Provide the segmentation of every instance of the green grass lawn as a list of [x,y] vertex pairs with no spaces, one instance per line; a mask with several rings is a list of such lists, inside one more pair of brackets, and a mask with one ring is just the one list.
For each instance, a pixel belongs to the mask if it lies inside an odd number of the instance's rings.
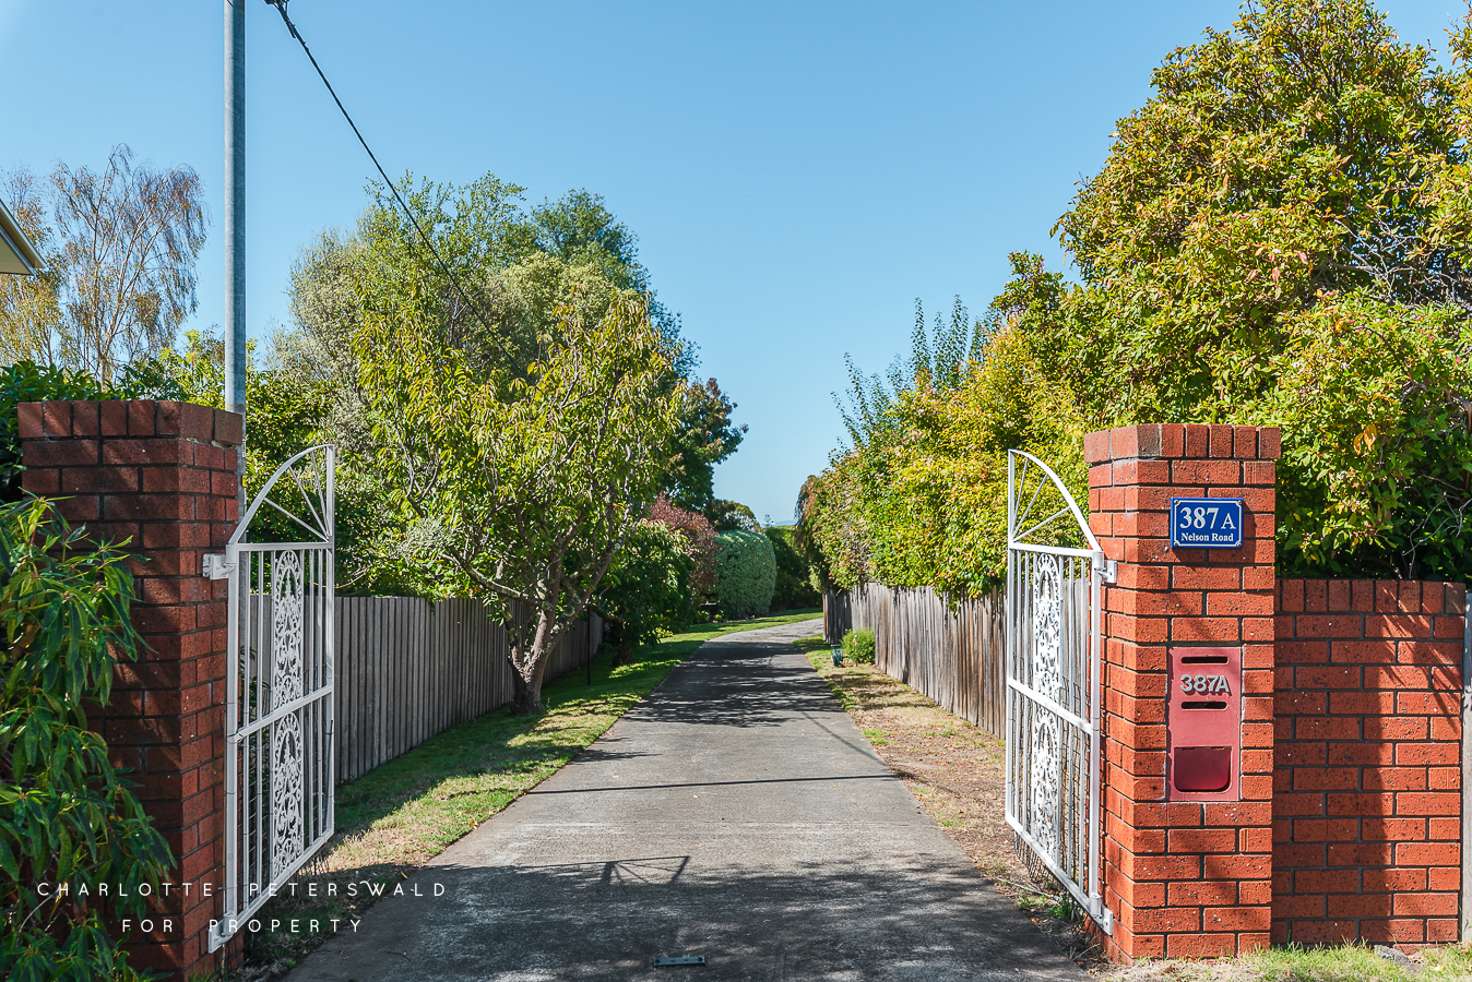
[[[536,717],[518,716],[503,708],[438,734],[411,751],[336,789],[336,836],[296,880],[296,896],[285,892],[267,903],[256,916],[263,921],[297,919],[302,930],[246,934],[246,951],[251,977],[287,970],[331,935],[302,926],[314,918],[323,926],[330,918],[353,919],[371,904],[366,883],[381,888],[405,879],[435,855],[559,769],[602,734],[704,642],[719,635],[811,619],[817,611],[803,611],[744,621],[702,625],[639,650],[630,664],[613,668],[607,655],[594,660],[592,685],[580,669],[548,684],[543,691],[547,711]],[[349,883],[357,884],[358,897],[343,896]],[[337,896],[326,898],[327,884],[336,884]],[[317,896],[305,895],[314,882]]]
[[1459,946],[1430,947],[1413,956],[1411,965],[1403,965],[1376,954],[1369,946],[1352,944],[1311,948],[1292,945],[1277,947],[1239,958],[1208,962],[1156,961],[1143,962],[1131,968],[1105,972],[1102,977],[1107,982],[1360,982],[1409,982],[1428,979],[1466,979],[1472,976],[1472,952]]

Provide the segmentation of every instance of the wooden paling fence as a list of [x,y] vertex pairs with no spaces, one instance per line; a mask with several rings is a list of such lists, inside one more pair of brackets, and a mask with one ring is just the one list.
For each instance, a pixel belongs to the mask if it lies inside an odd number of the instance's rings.
[[834,644],[851,628],[869,628],[875,633],[877,668],[916,689],[947,710],[969,720],[999,739],[1005,732],[1006,683],[1005,678],[1005,600],[1001,589],[982,597],[952,603],[931,588],[893,588],[869,582],[849,592],[827,592],[824,598],[824,636]]
[[[479,602],[465,598],[434,602],[413,597],[339,597],[335,601],[336,650],[335,707],[336,780],[340,783],[355,778],[379,764],[403,754],[439,732],[512,702],[514,690],[504,628],[490,620]],[[602,640],[602,622],[591,613],[575,624],[553,653],[546,674],[547,680],[585,666]]]

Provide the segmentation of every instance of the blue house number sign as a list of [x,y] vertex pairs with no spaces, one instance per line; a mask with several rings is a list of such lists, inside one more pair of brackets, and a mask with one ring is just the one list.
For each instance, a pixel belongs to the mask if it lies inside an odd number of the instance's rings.
[[1210,548],[1223,549],[1240,547],[1243,540],[1243,499],[1213,498],[1173,498],[1171,502],[1170,535],[1172,548]]

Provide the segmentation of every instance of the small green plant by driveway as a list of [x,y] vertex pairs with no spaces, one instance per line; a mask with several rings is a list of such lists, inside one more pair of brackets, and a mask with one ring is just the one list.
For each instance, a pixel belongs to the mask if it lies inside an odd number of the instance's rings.
[[843,637],[842,646],[846,658],[854,664],[872,664],[875,660],[875,637],[872,630],[866,628],[850,629]]

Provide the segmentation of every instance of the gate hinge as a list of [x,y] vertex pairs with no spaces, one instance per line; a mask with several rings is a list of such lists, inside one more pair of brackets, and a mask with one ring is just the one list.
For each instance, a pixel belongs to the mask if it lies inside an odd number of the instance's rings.
[[212,553],[202,555],[202,575],[209,579],[214,580],[225,579],[229,576],[230,566],[224,553]]
[[1106,559],[1103,563],[1101,571],[1101,578],[1104,583],[1112,584],[1117,580],[1118,566],[1118,562],[1111,559]]

